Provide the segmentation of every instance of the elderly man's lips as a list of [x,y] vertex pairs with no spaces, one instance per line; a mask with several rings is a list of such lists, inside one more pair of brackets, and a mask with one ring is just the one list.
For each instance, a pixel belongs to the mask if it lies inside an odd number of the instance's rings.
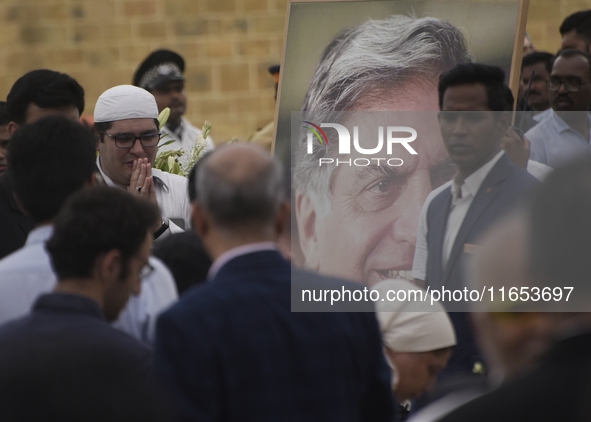
[[409,280],[413,280],[413,278],[411,274],[411,270],[377,270],[378,273],[385,279],[401,278]]

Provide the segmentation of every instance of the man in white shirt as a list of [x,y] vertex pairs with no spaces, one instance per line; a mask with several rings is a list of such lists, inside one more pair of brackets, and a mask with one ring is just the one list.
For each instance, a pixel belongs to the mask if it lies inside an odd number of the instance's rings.
[[[185,81],[183,74],[185,67],[184,59],[178,54],[170,50],[162,49],[153,52],[144,60],[135,73],[133,81],[133,85],[146,89],[155,97],[159,112],[168,107],[170,111],[170,115],[166,124],[161,130],[166,136],[162,139],[159,152],[182,149],[185,153],[189,153],[202,133],[200,129],[196,128],[183,116],[187,106],[187,99],[185,89]],[[213,139],[208,136],[205,147],[208,151],[214,148]],[[170,141],[175,141],[167,145],[161,145]]]
[[578,50],[568,49],[559,51],[553,61],[549,79],[547,84],[552,110],[551,114],[541,122],[528,131],[525,136],[531,141],[531,159],[555,168],[577,157],[591,155],[591,118],[588,112],[591,106],[591,55]]
[[[432,289],[462,290],[465,286],[464,263],[467,256],[475,249],[478,238],[488,227],[514,205],[528,188],[537,182],[525,170],[513,164],[501,147],[501,139],[506,134],[510,120],[510,114],[505,112],[504,85],[504,73],[500,68],[478,64],[463,64],[441,75],[439,86],[439,102],[441,110],[439,117],[442,139],[451,159],[457,165],[457,172],[450,185],[440,191],[427,205],[427,259],[425,284]],[[456,330],[458,343],[443,376],[460,373],[469,373],[482,367],[482,362],[467,315],[462,312],[451,312],[450,316]],[[445,306],[450,310],[468,310],[468,303],[447,301]]]
[[[94,184],[95,164],[95,150],[94,141],[90,133],[79,124],[62,117],[49,117],[24,126],[16,131],[11,138],[9,162],[13,173],[14,191],[22,208],[34,221],[36,228],[29,234],[25,246],[0,261],[0,324],[28,314],[35,300],[42,294],[50,292],[57,283],[44,242],[51,236],[53,229],[52,222],[69,196],[86,186]],[[131,299],[115,323],[115,327],[146,343],[152,343],[156,316],[177,299],[177,294],[171,274],[158,259],[150,258],[149,263],[156,270],[142,281],[141,295]]]
[[162,225],[155,235],[157,239],[166,234],[186,230],[190,225],[190,205],[187,193],[187,179],[181,176],[171,174],[152,168],[156,157],[160,135],[157,121],[158,110],[154,96],[144,89],[129,85],[120,85],[112,88],[104,92],[97,101],[94,112],[95,129],[100,133],[99,154],[97,165],[107,185],[118,187],[158,203],[162,214]]

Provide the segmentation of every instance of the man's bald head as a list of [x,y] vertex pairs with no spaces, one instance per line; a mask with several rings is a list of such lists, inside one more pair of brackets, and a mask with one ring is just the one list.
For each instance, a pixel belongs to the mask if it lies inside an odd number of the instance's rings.
[[198,166],[196,173],[196,201],[210,217],[212,221],[218,228],[229,229],[247,229],[254,226],[259,227],[272,226],[281,205],[285,200],[283,173],[280,163],[267,152],[258,146],[246,144],[232,144],[217,149],[203,157]]

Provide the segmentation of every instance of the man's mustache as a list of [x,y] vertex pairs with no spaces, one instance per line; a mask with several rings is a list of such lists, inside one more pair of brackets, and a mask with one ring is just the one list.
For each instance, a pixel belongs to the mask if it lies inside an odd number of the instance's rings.
[[567,95],[561,95],[557,97],[556,97],[553,103],[557,103],[560,100],[564,99],[568,101],[571,105],[573,104],[573,100]]

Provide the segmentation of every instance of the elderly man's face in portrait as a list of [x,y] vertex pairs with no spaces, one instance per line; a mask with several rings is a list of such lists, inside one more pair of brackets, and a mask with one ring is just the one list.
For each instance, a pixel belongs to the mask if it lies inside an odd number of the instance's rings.
[[[306,266],[319,272],[355,280],[371,286],[381,280],[398,276],[410,278],[416,240],[418,217],[425,199],[432,190],[451,178],[455,170],[450,164],[440,134],[437,118],[437,89],[434,81],[420,84],[407,84],[402,91],[377,93],[368,100],[357,102],[357,112],[386,111],[416,111],[417,113],[405,113],[405,125],[417,129],[418,138],[410,144],[418,155],[412,155],[401,145],[395,145],[391,156],[387,156],[385,145],[382,152],[373,156],[394,157],[402,158],[405,164],[391,167],[382,161],[380,165],[356,166],[340,165],[333,170],[329,191],[329,209],[324,212],[304,193],[296,193],[296,206],[300,243],[305,259]],[[365,148],[376,147],[376,133],[372,136],[360,135],[360,144]],[[362,155],[353,148],[347,159],[367,158],[372,156]],[[374,129],[389,124],[379,117],[374,124],[364,125]],[[357,123],[344,121],[344,126],[351,127]]]

